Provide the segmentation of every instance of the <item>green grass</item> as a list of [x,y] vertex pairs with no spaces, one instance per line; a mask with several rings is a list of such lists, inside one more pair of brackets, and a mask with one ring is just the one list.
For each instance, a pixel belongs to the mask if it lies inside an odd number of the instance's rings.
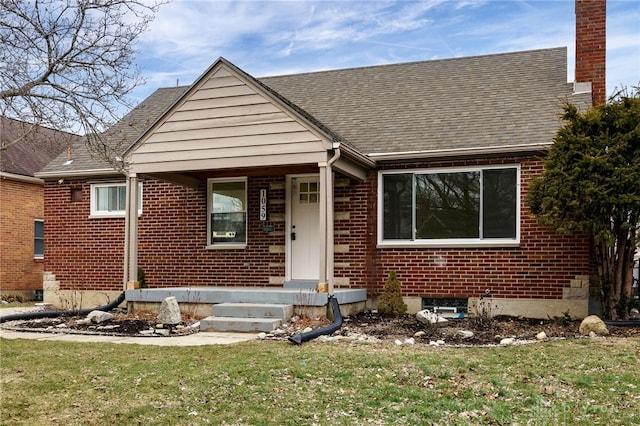
[[199,425],[204,424],[249,425],[359,425],[363,424],[548,425],[627,425],[640,423],[640,339],[557,341],[517,347],[468,349],[362,344],[310,342],[298,347],[284,342],[250,342],[227,346],[183,347],[157,347],[129,345],[51,342],[1,339],[0,344],[1,395],[0,424],[15,425],[47,424],[52,425],[109,424]]

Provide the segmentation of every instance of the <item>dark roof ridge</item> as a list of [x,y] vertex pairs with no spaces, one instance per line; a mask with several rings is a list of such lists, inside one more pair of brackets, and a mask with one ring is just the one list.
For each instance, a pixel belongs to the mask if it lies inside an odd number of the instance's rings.
[[510,55],[523,54],[528,54],[538,52],[544,52],[556,50],[567,50],[567,46],[557,46],[557,47],[522,50],[513,51],[509,52],[491,53],[480,55],[454,57],[450,58],[430,59],[402,62],[390,63],[342,68],[329,69],[316,71],[309,71],[298,73],[284,74],[268,75],[254,78],[259,80],[266,79],[308,75],[360,70],[364,70],[388,67],[397,67],[408,66],[418,64],[455,61],[467,61],[480,58],[490,58]]

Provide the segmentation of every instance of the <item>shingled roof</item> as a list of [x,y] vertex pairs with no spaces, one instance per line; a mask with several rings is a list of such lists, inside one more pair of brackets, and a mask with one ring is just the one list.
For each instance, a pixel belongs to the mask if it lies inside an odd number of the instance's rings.
[[[553,48],[520,52],[376,66],[261,78],[256,79],[272,92],[336,135],[363,154],[375,156],[388,153],[435,152],[442,150],[469,149],[479,150],[500,147],[519,147],[551,144],[560,123],[561,102],[566,99],[580,105],[589,105],[590,94],[572,96],[573,85],[567,82],[567,48]],[[112,139],[129,146],[187,91],[188,87],[158,89],[111,130]],[[77,151],[72,170],[84,170],[98,164],[88,156]],[[60,171],[63,162],[59,157],[42,172]]]
[[[133,109],[103,135],[103,141],[113,146],[119,146],[123,152],[134,142],[168,109],[189,89],[188,85],[179,87],[158,89]],[[40,171],[40,175],[45,176],[49,175],[53,176],[78,175],[85,173],[89,175],[102,174],[113,174],[115,171],[109,163],[91,152],[82,140],[73,145],[73,161],[69,162],[68,155],[60,155]]]
[[26,123],[3,116],[0,120],[0,144],[3,148],[0,152],[0,172],[22,176],[32,177],[41,169],[59,155],[67,152],[67,148],[80,138],[76,135]]

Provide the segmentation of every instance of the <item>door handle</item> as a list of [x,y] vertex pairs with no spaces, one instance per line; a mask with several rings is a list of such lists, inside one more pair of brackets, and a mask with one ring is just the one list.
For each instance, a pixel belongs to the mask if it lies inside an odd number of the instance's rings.
[[296,234],[295,232],[291,232],[291,239],[293,242],[296,238]]

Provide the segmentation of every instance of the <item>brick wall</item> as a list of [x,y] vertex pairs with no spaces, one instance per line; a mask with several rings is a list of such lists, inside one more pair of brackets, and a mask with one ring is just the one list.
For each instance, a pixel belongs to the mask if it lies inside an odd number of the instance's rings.
[[[521,243],[519,247],[503,248],[426,249],[422,248],[377,248],[377,172],[372,171],[365,182],[357,182],[337,175],[335,186],[335,267],[336,287],[367,288],[371,296],[380,292],[390,270],[396,270],[402,283],[405,296],[424,297],[479,297],[488,289],[497,297],[559,299],[576,276],[589,274],[589,242],[585,236],[564,237],[544,229],[530,215],[526,207],[521,209]],[[249,208],[248,246],[244,249],[206,250],[206,176],[202,175],[200,188],[190,189],[152,180],[143,181],[143,213],[139,220],[139,265],[144,268],[148,285],[152,287],[222,285],[264,286],[281,284],[285,274],[285,175],[248,177]],[[78,181],[64,184],[47,183],[46,191],[49,202],[47,208],[46,270],[54,273],[64,289],[117,290],[122,288],[124,218],[112,219],[89,219],[89,183]],[[532,157],[503,159],[390,165],[386,168],[418,168],[521,163],[522,199],[526,198],[527,188],[532,176],[541,174],[542,162]],[[269,216],[266,222],[258,220],[259,191],[268,188]],[[70,192],[73,187],[83,188],[83,201],[71,202]],[[265,227],[273,228],[273,232],[265,232]]]
[[576,82],[592,82],[592,99],[594,105],[605,103],[607,94],[606,93],[606,0],[576,0],[576,63],[575,78]]
[[[359,183],[351,182],[351,186],[336,189],[337,194],[336,209],[348,213],[350,220],[336,221],[336,244],[350,244],[350,253],[336,253],[336,277],[348,277],[351,287],[368,287],[368,293],[372,296],[381,292],[389,272],[395,269],[402,284],[404,296],[425,297],[480,297],[489,289],[495,297],[558,299],[562,298],[564,287],[569,287],[572,279],[579,275],[590,274],[589,241],[586,235],[568,237],[559,235],[544,228],[531,216],[526,206],[521,207],[521,245],[511,248],[464,248],[460,249],[420,248],[376,248],[377,198],[377,172],[371,172],[367,182]],[[542,173],[542,161],[533,157],[511,157],[493,161],[482,160],[429,163],[408,163],[384,166],[388,169],[473,166],[491,164],[521,164],[522,187],[521,200],[526,200],[527,189],[532,177]],[[348,193],[351,203],[342,202]],[[345,213],[336,213],[340,218]]]
[[0,183],[0,287],[3,293],[10,293],[16,290],[20,291],[42,289],[43,260],[34,258],[34,219],[44,219],[43,208],[43,189],[41,184],[30,183],[1,178]]

